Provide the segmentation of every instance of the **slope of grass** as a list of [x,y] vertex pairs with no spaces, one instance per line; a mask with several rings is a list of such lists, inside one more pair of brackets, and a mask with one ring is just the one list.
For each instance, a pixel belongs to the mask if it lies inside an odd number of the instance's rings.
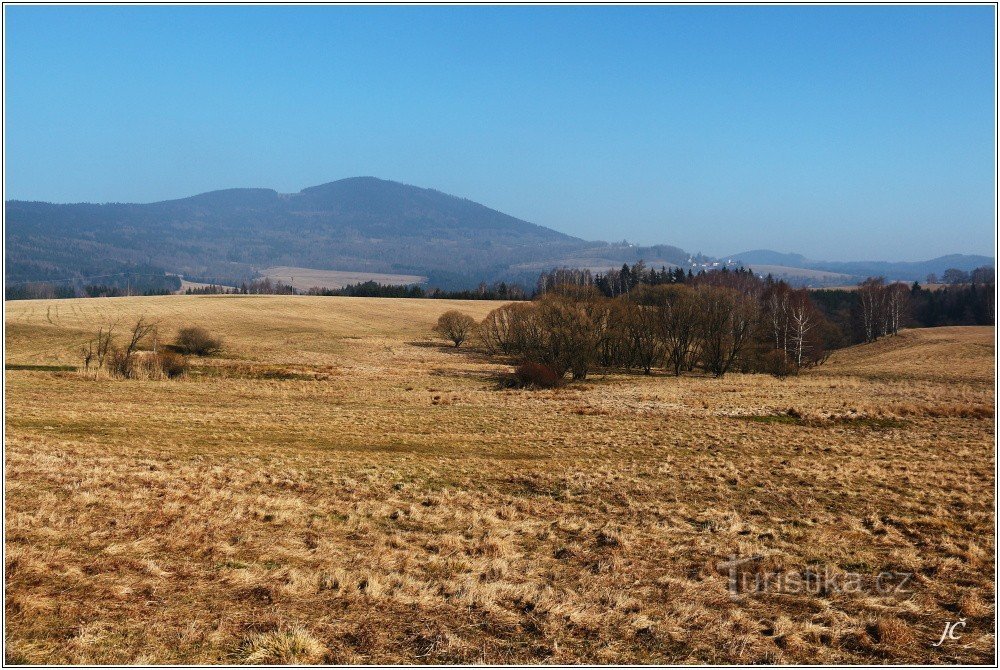
[[[199,361],[193,373],[176,382],[94,380],[63,370],[7,369],[7,661],[37,663],[448,662],[989,663],[994,659],[993,329],[967,328],[913,331],[893,340],[837,353],[825,367],[788,380],[738,374],[722,378],[607,375],[552,391],[498,390],[493,375],[504,366],[431,340],[429,330],[439,313],[456,307],[480,318],[495,304],[349,298],[169,296],[153,298],[7,303],[7,365],[74,365],[76,345],[103,321],[144,313],[160,320],[163,336],[193,322],[222,334],[228,343],[221,357]],[[747,557],[739,579],[781,575],[784,588],[730,594],[726,560]],[[945,620],[967,619],[962,640],[935,647]],[[789,589],[787,577],[827,573],[826,589]],[[909,576],[901,591],[877,592],[872,581],[882,572]],[[838,591],[829,585],[856,572],[865,582],[860,591]]]

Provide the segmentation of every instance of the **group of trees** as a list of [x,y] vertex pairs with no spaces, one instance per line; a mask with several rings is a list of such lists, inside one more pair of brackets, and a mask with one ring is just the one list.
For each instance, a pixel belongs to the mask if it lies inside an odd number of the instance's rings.
[[994,321],[994,284],[973,282],[928,289],[915,282],[911,285],[900,283],[888,283],[882,278],[868,278],[856,290],[828,289],[811,291],[811,296],[814,302],[834,325],[837,337],[831,341],[831,346],[837,347],[872,341],[886,335],[896,334],[901,328],[967,325],[992,325]]
[[381,284],[374,281],[368,281],[361,283],[348,285],[337,289],[312,288],[307,291],[307,295],[373,297],[454,299],[469,300],[525,300],[527,296],[523,288],[519,285],[501,281],[493,284],[480,283],[477,288],[457,291],[446,291],[439,288],[425,289],[417,284],[401,285]]
[[60,282],[22,282],[5,287],[5,300],[42,299],[65,299],[83,297],[112,297],[166,295],[173,293],[180,288],[180,281],[176,276],[164,275],[151,276],[145,275],[127,277],[124,275],[98,283],[87,283],[81,280],[75,280]]
[[867,279],[859,284],[857,291],[857,311],[864,342],[872,342],[881,337],[888,335],[895,335],[905,325],[909,315],[910,287],[902,283],[888,283],[881,277]]
[[309,295],[334,296],[365,297],[414,298],[425,297],[425,291],[417,284],[402,285],[387,285],[372,281],[368,281],[355,284],[350,284],[338,289],[333,289],[314,287],[305,292]]
[[966,284],[970,283],[982,285],[987,284],[993,284],[995,280],[995,272],[993,267],[987,266],[981,266],[969,272],[956,268],[950,268],[946,270],[939,279],[937,275],[932,273],[927,276],[926,280],[928,284],[934,284],[941,283],[951,285]]
[[743,272],[714,272],[687,278],[682,283],[638,284],[627,293],[607,298],[595,285],[564,284],[554,286],[534,301],[504,305],[488,314],[476,331],[487,352],[547,366],[560,377],[570,373],[573,379],[584,379],[593,368],[632,369],[648,373],[659,367],[677,375],[697,368],[719,377],[731,370],[783,374],[824,361],[831,325],[812,302],[808,291],[780,282],[764,280]]
[[295,295],[300,292],[291,285],[275,281],[268,277],[264,277],[247,282],[242,282],[237,286],[232,286],[210,283],[201,286],[185,288],[185,294],[192,295],[209,295],[222,294],[245,295]]
[[988,283],[973,283],[943,287],[937,290],[928,290],[915,285],[911,288],[911,318],[913,324],[924,327],[930,327],[952,325],[993,325],[995,321],[995,287],[992,281]]
[[[101,328],[96,336],[81,347],[80,353],[83,360],[84,374],[105,375],[126,379],[160,379],[177,377],[187,370],[187,360],[170,348],[160,346],[158,335],[158,324],[140,316],[131,327],[124,329],[123,337],[118,336],[118,323],[113,323]],[[151,350],[141,349],[142,344],[151,344]]]
[[417,284],[384,284],[373,281],[367,281],[336,288],[313,287],[302,292],[289,285],[275,282],[267,277],[249,282],[245,282],[236,287],[211,284],[186,289],[186,294],[259,294],[329,296],[450,299],[469,300],[524,300],[529,298],[521,285],[501,281],[491,284],[481,283],[474,289],[448,291],[437,288],[426,289]]
[[589,269],[559,268],[540,274],[536,287],[536,293],[541,294],[556,288],[569,285],[582,287],[593,286],[606,297],[615,297],[629,293],[640,285],[650,285],[679,284],[695,279],[691,269],[686,272],[679,266],[669,271],[664,265],[659,270],[648,268],[642,260],[630,266],[624,263],[621,268],[595,274]]

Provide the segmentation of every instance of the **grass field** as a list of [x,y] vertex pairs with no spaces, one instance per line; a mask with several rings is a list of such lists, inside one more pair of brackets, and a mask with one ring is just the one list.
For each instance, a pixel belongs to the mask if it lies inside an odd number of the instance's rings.
[[[166,297],[6,302],[6,661],[13,663],[448,663],[452,662],[631,663],[992,663],[994,659],[994,330],[974,327],[908,331],[896,338],[835,353],[826,365],[795,378],[601,375],[554,391],[498,390],[494,375],[506,367],[471,350],[449,348],[429,336],[437,315],[451,308],[482,318],[497,302],[251,296]],[[183,379],[168,381],[89,379],[72,370],[78,346],[103,323],[142,315],[159,320],[164,341],[180,326],[199,324],[226,338],[222,356],[203,360]],[[935,646],[947,621],[966,620],[961,637]],[[731,557],[748,560],[731,573]]]
[[352,284],[362,283],[370,281],[391,285],[408,284],[417,284],[425,282],[428,278],[415,275],[323,270],[283,266],[267,268],[261,271],[262,275],[280,283],[290,285],[299,290],[304,291],[313,288],[337,289]]

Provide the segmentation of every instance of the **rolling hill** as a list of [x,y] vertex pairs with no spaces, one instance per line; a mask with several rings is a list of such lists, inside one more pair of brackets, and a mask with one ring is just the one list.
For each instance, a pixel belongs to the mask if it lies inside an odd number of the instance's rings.
[[[568,258],[586,257],[610,265],[640,260],[639,247],[585,241],[508,215],[469,200],[426,189],[369,177],[344,179],[286,195],[270,189],[228,189],[176,200],[145,204],[57,204],[17,201],[6,202],[7,281],[48,280],[99,275],[142,264],[196,278],[235,281],[252,277],[262,269],[276,266],[425,276],[437,286],[460,285],[499,278],[535,280],[537,271],[516,267],[531,263],[550,268]],[[687,254],[673,247],[658,247],[655,251],[664,263],[682,262]]]
[[[848,279],[882,275],[892,280],[911,281],[924,281],[928,274],[934,273],[939,275],[949,268],[955,268],[965,271],[970,271],[978,267],[994,265],[994,259],[988,256],[969,254],[949,254],[925,261],[911,262],[869,261],[815,261],[795,253],[783,253],[770,250],[754,250],[740,253],[727,257],[744,265],[752,267],[756,270],[768,266],[781,266],[785,269],[793,269],[822,274],[839,275]],[[782,274],[775,271],[775,276]]]
[[[711,268],[720,264],[669,245],[644,246],[583,240],[506,214],[475,202],[433,190],[370,177],[357,177],[336,181],[289,194],[261,188],[227,189],[159,203],[58,204],[21,201],[5,202],[7,286],[30,281],[112,283],[128,272],[130,282],[141,276],[163,278],[166,273],[182,275],[185,280],[233,285],[267,273],[268,268],[297,268],[296,274],[328,272],[425,278],[429,285],[447,289],[469,288],[483,281],[511,281],[533,286],[540,272],[557,267],[589,268],[596,272],[641,260],[652,266]],[[990,257],[953,255],[918,263],[812,261],[798,254],[759,250],[729,256],[735,263],[807,285],[847,284],[872,274],[909,281],[953,267],[964,269],[994,264]]]

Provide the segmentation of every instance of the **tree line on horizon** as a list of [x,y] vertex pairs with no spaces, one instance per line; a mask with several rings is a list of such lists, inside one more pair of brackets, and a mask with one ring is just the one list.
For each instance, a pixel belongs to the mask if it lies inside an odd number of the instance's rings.
[[[934,289],[925,288],[918,283],[889,282],[883,277],[868,277],[853,288],[828,288],[807,290],[810,299],[829,321],[827,347],[833,349],[869,341],[906,327],[929,327],[951,325],[993,325],[995,317],[993,306],[995,271],[991,266],[983,266],[967,272],[952,268],[943,273],[946,286]],[[755,276],[767,284],[787,283],[770,275],[759,277],[749,268],[701,270],[697,273],[677,267],[671,270],[664,267],[658,270],[639,263],[600,273],[593,273],[587,269],[558,268],[540,275],[536,289],[538,295],[559,286],[592,286],[607,298],[626,295],[642,286],[696,284],[708,277],[717,277],[716,282],[728,282],[727,277]]]
[[[984,266],[968,272],[952,268],[942,274],[943,286],[930,290],[915,282],[910,285],[888,282],[880,278],[868,278],[853,289],[822,289],[809,291],[809,298],[827,320],[826,349],[833,349],[871,340],[887,332],[871,315],[886,301],[894,317],[890,332],[905,327],[930,327],[948,325],[993,325],[994,268]],[[312,288],[305,291],[265,278],[242,282],[236,287],[213,284],[185,290],[189,294],[296,294],[338,296],[523,301],[551,292],[554,288],[567,286],[590,287],[605,297],[612,298],[630,294],[640,287],[694,285],[711,277],[752,276],[752,270],[723,268],[693,272],[679,267],[654,269],[641,262],[596,274],[588,269],[558,268],[540,274],[532,293],[518,283],[498,282],[491,284],[481,283],[474,289],[448,291],[416,285],[388,285],[370,281],[333,289]],[[177,276],[148,273],[122,273],[97,284],[33,282],[6,286],[5,300],[170,294],[181,287]],[[759,279],[767,283],[777,283],[770,275]],[[938,276],[928,276],[934,285],[939,285]],[[904,295],[902,287],[908,288],[908,296]],[[880,280],[883,288],[875,289]]]
[[348,285],[338,288],[314,287],[301,291],[290,285],[272,281],[269,277],[242,283],[237,287],[233,287],[210,284],[205,286],[188,288],[185,293],[189,295],[218,294],[258,294],[396,298],[422,298],[478,300],[524,300],[528,298],[523,288],[519,285],[501,281],[493,284],[480,283],[476,289],[447,291],[439,288],[426,289],[417,284],[382,284],[371,280]]

